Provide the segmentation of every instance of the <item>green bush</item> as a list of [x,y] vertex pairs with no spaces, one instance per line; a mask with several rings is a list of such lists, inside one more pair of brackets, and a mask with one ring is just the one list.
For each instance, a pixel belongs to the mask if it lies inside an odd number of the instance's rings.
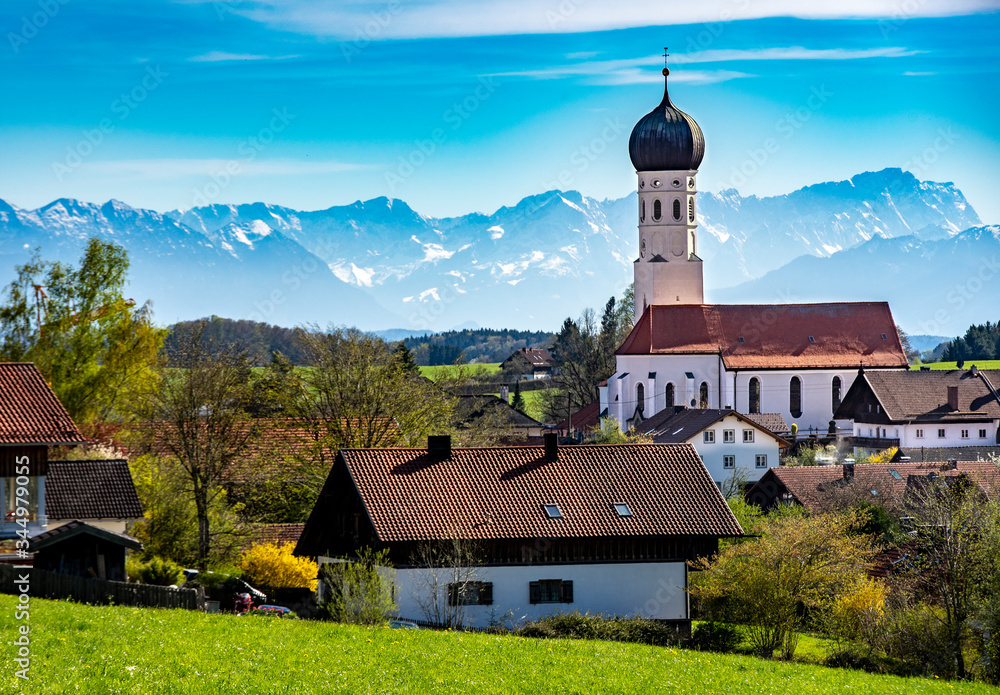
[[737,627],[723,623],[715,622],[707,622],[695,627],[690,643],[691,647],[704,651],[711,651],[723,653],[729,653],[736,650],[742,639],[742,634]]
[[153,557],[149,562],[143,563],[134,568],[136,574],[135,578],[142,583],[166,586],[182,584],[184,575],[183,569],[175,563],[158,557]]
[[676,645],[682,639],[673,625],[653,620],[638,618],[613,618],[597,614],[574,612],[560,613],[527,623],[514,632],[521,637],[599,640],[647,644],[657,646]]

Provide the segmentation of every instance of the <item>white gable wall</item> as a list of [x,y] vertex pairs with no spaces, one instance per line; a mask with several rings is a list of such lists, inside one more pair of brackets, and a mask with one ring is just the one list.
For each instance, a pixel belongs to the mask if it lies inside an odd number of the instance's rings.
[[[777,440],[743,419],[734,414],[728,416],[690,437],[686,441],[694,446],[709,473],[718,485],[731,478],[735,469],[743,468],[750,482],[756,482],[768,469],[778,466],[780,452]],[[756,458],[759,454],[766,457],[766,466],[761,468],[756,467]],[[744,442],[744,430],[753,430],[753,442]],[[734,456],[734,468],[725,468],[725,456]],[[725,432],[728,430],[733,432],[735,441],[731,443],[725,443]],[[713,432],[714,442],[705,442],[705,432]]]

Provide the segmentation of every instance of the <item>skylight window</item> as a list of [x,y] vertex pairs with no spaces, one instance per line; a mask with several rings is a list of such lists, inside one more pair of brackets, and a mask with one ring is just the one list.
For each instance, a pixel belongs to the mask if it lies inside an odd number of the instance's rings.
[[883,333],[881,335],[882,340],[887,340],[887,334]]
[[814,343],[815,341],[814,336],[808,336],[808,339],[810,343]]
[[544,504],[543,508],[548,518],[553,519],[560,519],[564,517],[558,505],[556,504]]
[[741,336],[738,337],[738,342],[741,344],[745,343],[744,342],[744,338]]
[[616,503],[613,505],[619,517],[632,517],[633,515],[627,503]]
[[896,480],[901,480],[901,476],[896,469],[888,469],[888,473]]

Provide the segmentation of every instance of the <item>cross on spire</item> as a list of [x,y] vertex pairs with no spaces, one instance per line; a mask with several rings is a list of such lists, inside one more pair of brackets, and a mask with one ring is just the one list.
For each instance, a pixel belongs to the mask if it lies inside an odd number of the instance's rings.
[[668,52],[668,47],[664,47],[664,55],[663,53],[664,61],[664,66],[666,69],[667,65],[667,59],[670,54]]

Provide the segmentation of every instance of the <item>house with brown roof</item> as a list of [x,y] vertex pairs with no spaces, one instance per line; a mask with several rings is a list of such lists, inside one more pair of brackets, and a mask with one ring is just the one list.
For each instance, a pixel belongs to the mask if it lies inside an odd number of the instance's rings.
[[143,517],[143,510],[126,459],[109,460],[58,460],[49,462],[47,475],[45,479],[45,505],[48,518],[47,530],[53,530],[74,520],[117,534],[125,534],[128,524]]
[[995,446],[1000,443],[1000,398],[994,385],[1000,385],[1000,371],[973,370],[947,370],[893,372],[861,370],[837,412],[838,419],[852,420],[854,448],[862,450],[878,450],[896,446],[911,455],[926,447],[941,449]]
[[990,461],[953,461],[924,463],[904,462],[877,464],[851,464],[824,466],[782,467],[769,470],[747,493],[748,502],[769,510],[779,504],[791,504],[800,505],[812,511],[822,511],[866,502],[896,510],[903,509],[907,491],[920,481],[941,477],[967,476],[989,497],[995,499],[1000,492],[1000,467]]
[[[36,367],[30,363],[0,363],[0,538],[12,538],[20,531],[27,530],[31,536],[47,529],[48,513],[46,506],[46,479],[49,473],[49,450],[51,446],[84,444],[85,439]],[[24,488],[28,495],[18,497],[18,488]],[[18,484],[21,478],[26,478],[27,485]]]
[[[788,442],[772,431],[761,425],[755,418],[761,415],[749,416],[725,409],[689,409],[679,406],[659,412],[650,419],[635,423],[634,430],[651,436],[655,444],[689,443],[695,448],[712,478],[720,488],[724,482],[738,472],[749,482],[756,482],[769,469],[778,466],[781,450],[789,446]],[[764,420],[776,424],[781,418],[777,415]]]
[[548,351],[542,348],[529,348],[525,347],[517,350],[501,363],[501,369],[527,380],[552,377],[557,365]]
[[691,444],[558,446],[555,434],[548,434],[544,446],[513,446],[486,448],[452,448],[449,437],[431,437],[427,449],[345,449],[340,452],[296,548],[296,554],[315,557],[322,563],[353,557],[364,547],[387,550],[396,569],[395,592],[400,618],[430,619],[421,607],[428,598],[427,569],[416,558],[426,545],[456,539],[473,544],[481,562],[475,569],[475,590],[443,584],[434,589],[436,599],[464,605],[465,625],[486,627],[494,615],[529,620],[566,610],[669,620],[689,626],[687,563],[717,551],[719,538],[742,535],[742,531]]

